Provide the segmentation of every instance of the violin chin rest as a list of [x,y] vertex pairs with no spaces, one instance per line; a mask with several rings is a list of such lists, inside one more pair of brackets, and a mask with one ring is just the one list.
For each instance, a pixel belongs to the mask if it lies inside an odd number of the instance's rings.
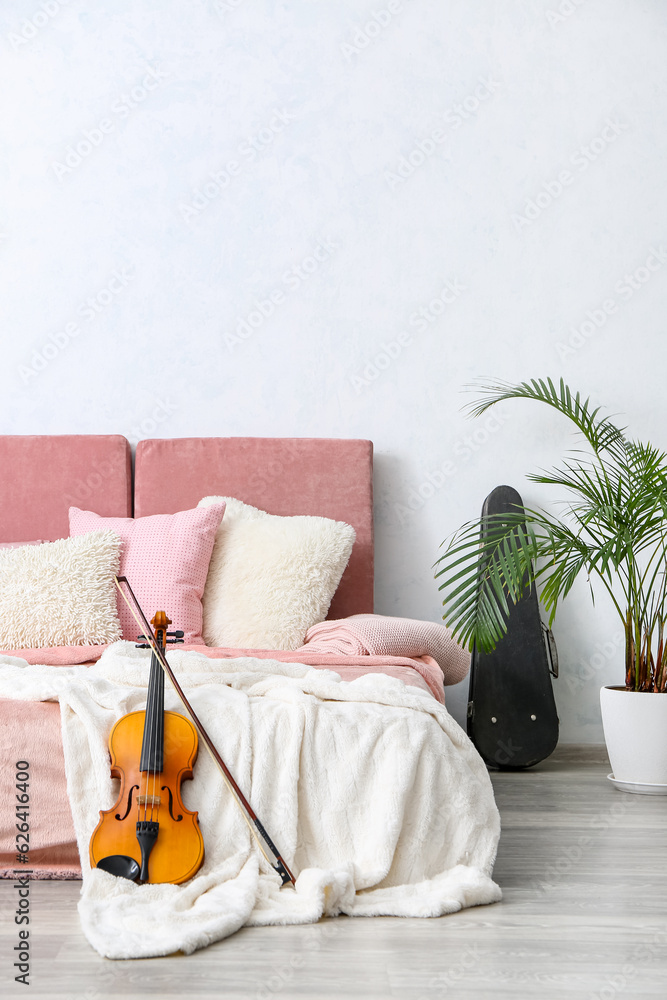
[[115,876],[125,878],[136,882],[140,873],[140,865],[133,858],[123,855],[112,855],[101,859],[97,864],[97,867]]

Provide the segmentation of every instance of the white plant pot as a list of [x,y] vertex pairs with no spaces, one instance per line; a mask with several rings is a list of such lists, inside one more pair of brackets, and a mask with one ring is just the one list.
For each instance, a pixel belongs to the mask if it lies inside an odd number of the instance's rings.
[[606,744],[615,781],[649,785],[667,785],[667,693],[626,691],[625,688],[608,686],[601,689],[600,696],[602,719]]

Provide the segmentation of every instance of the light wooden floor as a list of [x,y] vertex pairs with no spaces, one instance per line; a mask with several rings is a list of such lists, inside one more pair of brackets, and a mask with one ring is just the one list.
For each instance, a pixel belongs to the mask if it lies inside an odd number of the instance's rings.
[[79,883],[33,882],[31,937],[34,949],[30,989],[13,982],[12,949],[17,940],[10,907],[16,900],[10,883],[0,883],[0,996],[70,1000],[100,1000],[104,998],[167,997],[267,1000],[358,998],[365,1000],[458,1000],[462,998],[582,998],[640,1000],[645,997],[667,997],[667,799],[617,792],[605,778],[609,770],[604,749],[563,747],[540,766],[525,772],[492,775],[504,827],[494,876],[505,892],[503,902],[432,920],[385,918],[360,919],[340,918],[309,926],[247,929],[192,956],[121,962],[102,960],[81,936],[76,909]]

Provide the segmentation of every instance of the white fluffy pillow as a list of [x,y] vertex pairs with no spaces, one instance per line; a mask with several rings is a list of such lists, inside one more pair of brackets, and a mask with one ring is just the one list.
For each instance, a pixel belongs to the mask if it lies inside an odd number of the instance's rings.
[[225,500],[226,512],[217,533],[203,597],[203,632],[206,645],[218,647],[270,649],[295,649],[302,646],[307,629],[324,619],[349,559],[355,539],[355,530],[346,523],[315,516],[282,517],[268,514],[233,498],[205,497],[198,506],[205,506]]
[[68,645],[100,644],[116,641],[122,637],[116,607],[116,588],[112,577],[119,572],[121,540],[113,531],[105,530],[76,537],[0,551],[0,649],[13,649]]

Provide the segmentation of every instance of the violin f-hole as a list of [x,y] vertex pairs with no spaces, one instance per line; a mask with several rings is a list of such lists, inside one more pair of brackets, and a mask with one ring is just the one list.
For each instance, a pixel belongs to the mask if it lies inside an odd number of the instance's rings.
[[115,815],[115,819],[121,821],[125,820],[127,816],[128,816],[132,806],[132,796],[134,789],[138,790],[140,786],[138,785],[134,785],[130,788],[129,792],[126,811],[122,817],[118,814]]
[[169,813],[171,817],[174,822],[178,822],[182,821],[183,817],[180,813],[176,818],[173,812],[173,796],[171,788],[168,786],[162,786],[162,791],[168,791],[169,799]]

